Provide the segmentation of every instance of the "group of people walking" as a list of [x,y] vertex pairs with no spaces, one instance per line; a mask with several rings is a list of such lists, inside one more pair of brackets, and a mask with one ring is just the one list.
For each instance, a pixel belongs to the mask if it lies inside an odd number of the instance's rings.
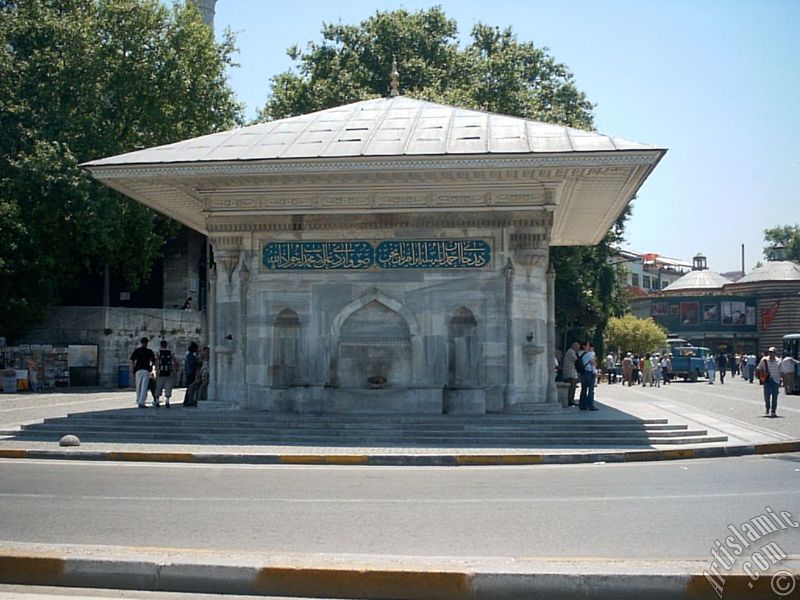
[[[709,384],[713,384],[719,371],[720,383],[724,384],[725,376],[729,369],[732,376],[739,374],[751,383],[756,377],[763,386],[766,416],[777,417],[777,400],[780,386],[784,385],[787,394],[795,393],[795,373],[800,361],[790,356],[779,358],[775,347],[771,347],[759,360],[753,353],[731,356],[721,352],[715,357],[712,353],[705,361],[705,369]],[[615,357],[609,353],[604,362],[602,372],[598,367],[598,360],[591,342],[574,342],[565,352],[561,368],[563,381],[569,384],[568,406],[578,406],[582,410],[596,410],[594,399],[598,375],[605,373],[609,383],[617,383],[617,371]],[[662,382],[669,385],[673,374],[670,354],[648,353],[641,357],[628,352],[621,362],[622,385],[659,387]],[[575,398],[578,382],[582,385],[577,405]]]
[[[145,408],[148,391],[152,394],[152,405],[156,408],[161,406],[161,396],[164,395],[164,407],[169,408],[176,375],[182,366],[169,348],[166,340],[160,340],[158,356],[148,347],[149,340],[146,336],[140,339],[140,346],[134,350],[130,358],[136,393],[136,401],[139,408]],[[196,342],[191,342],[183,359],[183,369],[184,379],[187,389],[182,406],[197,406],[198,400],[206,400],[209,377],[209,350],[206,345],[201,353]]]
[[[646,353],[641,357],[628,351],[621,362],[622,386],[626,384],[630,387],[637,385],[656,387],[660,387],[662,383],[669,384],[672,378],[672,365],[670,356],[666,354],[654,353]],[[614,356],[608,355],[612,360]]]

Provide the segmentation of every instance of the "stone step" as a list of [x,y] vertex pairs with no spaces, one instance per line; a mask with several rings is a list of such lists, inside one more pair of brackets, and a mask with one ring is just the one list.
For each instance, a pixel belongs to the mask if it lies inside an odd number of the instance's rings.
[[278,413],[259,411],[189,409],[177,407],[171,410],[130,408],[87,413],[77,413],[22,426],[18,431],[0,432],[12,435],[12,439],[56,441],[64,434],[75,434],[85,442],[202,444],[209,445],[277,445],[386,446],[394,444],[405,446],[492,447],[601,446],[648,446],[656,444],[677,444],[706,443],[727,440],[709,436],[707,430],[691,429],[686,425],[670,423],[665,419],[637,419],[576,412],[555,417],[551,416],[494,414],[477,416],[455,415],[357,415]]
[[269,423],[258,422],[242,423],[217,422],[213,423],[182,422],[168,419],[160,420],[142,421],[135,419],[111,421],[100,419],[93,420],[53,419],[46,419],[43,424],[36,424],[32,426],[121,428],[136,427],[187,429],[201,429],[209,431],[267,431],[276,430],[287,431],[292,430],[325,432],[330,431],[350,431],[354,432],[367,431],[429,431],[463,433],[478,433],[482,432],[509,433],[524,431],[554,431],[558,430],[571,431],[608,431],[612,430],[625,431],[675,431],[688,429],[684,424],[649,425],[627,422],[615,424],[607,424],[576,421],[569,423],[540,423],[535,426],[504,424],[494,424],[494,426],[482,426],[477,424],[461,425],[451,425],[442,422],[415,425],[407,424],[378,423],[374,424],[362,423],[307,423],[303,422]]
[[100,433],[106,433],[110,435],[147,434],[162,436],[243,437],[296,438],[343,439],[359,439],[364,437],[379,438],[388,437],[409,439],[424,438],[447,440],[452,439],[478,439],[494,438],[515,439],[542,436],[557,438],[589,438],[593,437],[622,438],[632,437],[654,439],[706,435],[707,430],[690,430],[686,428],[672,431],[620,430],[597,431],[574,429],[503,432],[475,432],[407,431],[402,430],[381,432],[350,431],[334,430],[325,432],[302,430],[237,430],[215,429],[217,430],[140,427],[130,427],[109,429],[105,427],[56,425],[29,425],[24,427],[20,433],[50,433],[54,435],[70,433],[77,435]]
[[401,429],[378,431],[334,429],[329,430],[230,428],[221,427],[179,428],[169,426],[132,423],[112,428],[102,425],[66,423],[42,423],[22,426],[20,434],[40,432],[55,435],[69,433],[80,434],[139,435],[150,434],[163,437],[167,436],[243,438],[247,437],[336,439],[387,438],[415,439],[420,438],[448,440],[499,438],[516,439],[533,437],[578,438],[604,437],[609,438],[670,438],[706,435],[706,430],[689,430],[685,425],[676,430],[616,429],[595,430],[579,428],[523,429],[501,431],[452,431]]
[[641,420],[629,419],[568,419],[532,421],[528,422],[492,420],[455,421],[446,419],[436,419],[413,421],[397,420],[388,415],[362,420],[339,419],[335,420],[312,418],[298,415],[291,419],[244,419],[222,418],[194,418],[184,415],[177,416],[177,411],[159,410],[161,414],[148,416],[142,413],[130,414],[116,417],[72,415],[67,417],[49,418],[44,422],[101,422],[110,424],[131,422],[150,423],[173,423],[177,425],[187,424],[193,426],[227,424],[244,427],[262,425],[271,425],[285,427],[299,426],[352,427],[366,426],[374,428],[394,428],[399,426],[416,427],[490,428],[495,427],[506,427],[573,426],[580,424],[595,426],[621,426],[630,427],[671,426],[666,419]]
[[367,423],[380,425],[386,423],[423,424],[443,422],[453,424],[472,424],[485,426],[497,423],[529,424],[590,422],[594,424],[613,424],[626,423],[649,424],[668,424],[667,418],[653,419],[617,418],[600,417],[592,413],[578,416],[545,418],[533,415],[506,415],[492,414],[473,416],[441,415],[399,415],[391,414],[369,415],[351,415],[304,413],[277,413],[261,411],[209,411],[186,408],[177,405],[169,410],[164,408],[130,409],[84,413],[71,413],[65,417],[71,420],[102,419],[128,420],[169,419],[216,423],[223,421],[247,423],[258,422],[284,422]]
[[[710,443],[728,441],[726,436],[685,436],[673,438],[662,438],[654,440],[645,436],[629,437],[589,437],[585,438],[531,437],[511,440],[506,437],[490,437],[479,439],[442,440],[438,437],[418,437],[411,439],[400,437],[371,437],[352,440],[334,440],[312,436],[286,436],[274,438],[261,436],[254,437],[250,436],[230,438],[216,436],[182,435],[161,436],[148,432],[135,435],[129,432],[122,436],[114,432],[85,432],[78,435],[83,443],[100,443],[104,442],[123,443],[192,443],[230,446],[243,445],[287,445],[320,446],[332,445],[361,447],[366,446],[497,447],[524,447],[573,446],[577,447],[586,446],[639,446]],[[37,441],[57,441],[60,436],[42,432],[26,432],[13,438],[18,440]]]

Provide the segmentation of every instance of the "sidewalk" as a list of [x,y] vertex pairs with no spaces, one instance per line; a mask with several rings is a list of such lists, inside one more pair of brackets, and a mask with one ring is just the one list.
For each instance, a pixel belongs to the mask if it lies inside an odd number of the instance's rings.
[[[0,458],[27,458],[259,464],[388,465],[435,466],[565,464],[603,462],[632,462],[749,455],[800,451],[800,435],[794,436],[705,409],[682,403],[710,394],[702,383],[670,386],[664,389],[624,388],[618,384],[598,387],[599,411],[594,413],[581,412],[573,408],[559,411],[551,418],[583,424],[596,422],[606,418],[638,420],[649,419],[668,419],[671,424],[685,425],[690,429],[706,429],[709,436],[728,437],[726,442],[640,446],[600,447],[563,446],[557,447],[475,447],[395,446],[240,445],[234,442],[218,444],[186,444],[86,443],[74,448],[62,448],[55,442],[16,440],[8,435],[19,425],[74,413],[130,408],[133,402],[131,390],[80,390],[67,393],[0,395],[0,428],[7,434],[0,438]],[[191,410],[197,414],[232,410],[226,403],[208,401]],[[172,412],[187,410],[179,406],[185,390],[175,390]],[[726,393],[744,396],[753,388],[726,386]]]
[[710,561],[652,561],[484,557],[471,558],[395,556],[268,554],[172,549],[70,546],[9,543],[0,548],[0,582],[17,584],[187,592],[328,598],[431,600],[477,600],[546,598],[550,600],[582,598],[627,600],[679,598],[718,599],[718,588],[726,599],[776,597],[773,592],[779,589],[781,597],[799,598],[800,590],[795,589],[800,562],[796,557],[781,561],[780,571],[749,576],[743,571],[722,572],[713,585],[704,575]]

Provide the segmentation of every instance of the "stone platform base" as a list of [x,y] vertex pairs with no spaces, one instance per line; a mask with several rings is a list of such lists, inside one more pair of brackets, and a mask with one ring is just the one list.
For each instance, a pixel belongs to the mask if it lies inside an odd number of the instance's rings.
[[440,414],[444,413],[443,388],[368,389],[360,388],[332,388],[315,386],[280,389],[264,389],[254,393],[250,392],[245,408],[253,410],[264,410],[288,412],[313,413],[369,414]]
[[444,412],[448,414],[462,414],[467,415],[486,414],[486,395],[484,389],[444,389]]

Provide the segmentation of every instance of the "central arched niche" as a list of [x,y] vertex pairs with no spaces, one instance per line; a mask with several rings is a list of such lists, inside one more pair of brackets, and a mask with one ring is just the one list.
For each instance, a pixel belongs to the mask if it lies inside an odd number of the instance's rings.
[[342,325],[339,338],[338,359],[338,381],[340,386],[346,388],[372,388],[376,383],[370,383],[370,378],[385,378],[384,388],[400,388],[410,386],[412,379],[412,342],[408,324],[400,314],[377,300],[373,300],[348,316]]

